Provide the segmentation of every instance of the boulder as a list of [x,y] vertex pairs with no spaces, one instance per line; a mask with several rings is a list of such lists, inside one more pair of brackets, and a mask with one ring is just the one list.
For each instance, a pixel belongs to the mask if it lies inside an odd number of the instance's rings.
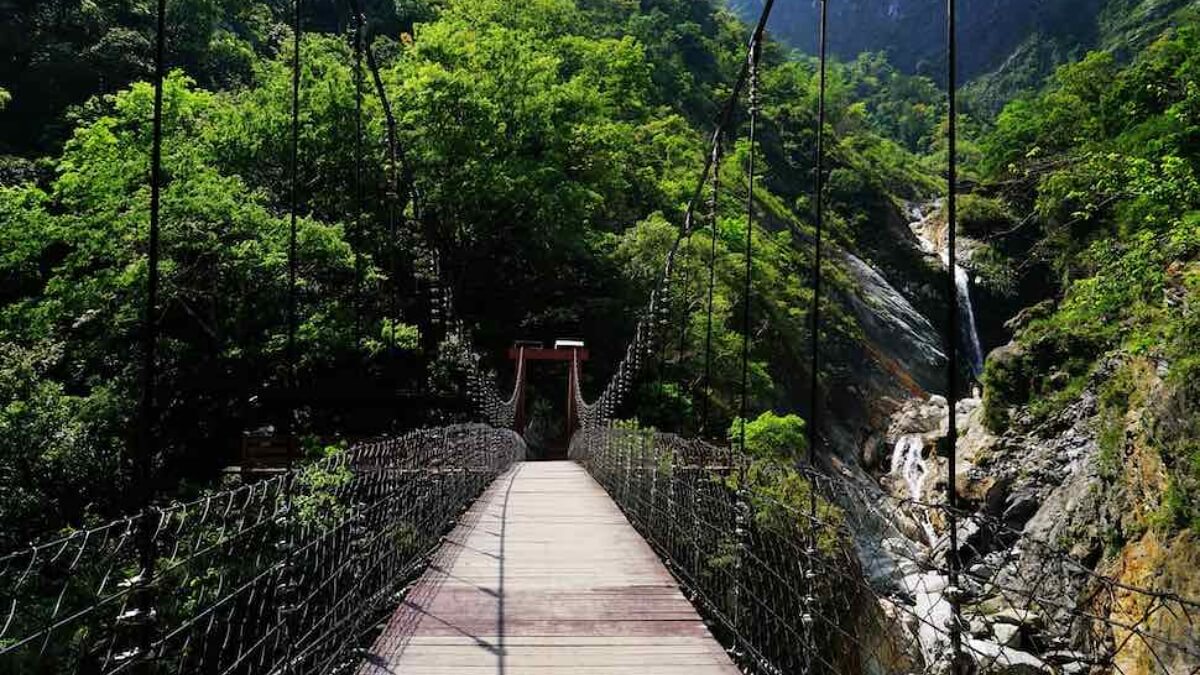
[[1014,648],[1019,646],[1021,638],[1020,626],[1004,623],[996,623],[991,626],[992,632],[997,643],[1005,647],[1010,647]]
[[969,639],[969,650],[974,652],[981,664],[979,675],[1045,675],[1053,672],[1046,663],[1032,654],[986,640]]

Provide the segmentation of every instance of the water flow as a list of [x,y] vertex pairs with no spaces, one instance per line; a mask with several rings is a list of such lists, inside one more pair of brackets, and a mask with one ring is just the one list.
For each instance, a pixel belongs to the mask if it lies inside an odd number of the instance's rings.
[[[916,434],[910,434],[901,437],[894,446],[891,461],[891,475],[905,479],[909,498],[916,503],[921,502],[923,495],[923,480],[928,469],[923,457],[924,442],[921,436]],[[914,509],[915,520],[920,524],[926,537],[926,542],[931,548],[936,545],[937,535],[918,503]]]
[[[982,374],[984,366],[984,358],[979,340],[970,291],[969,274],[955,259],[953,263],[960,313],[960,332],[972,374],[976,379]],[[933,237],[931,220],[940,207],[940,202],[934,202],[927,211],[918,206],[913,206],[910,211],[910,216],[916,219],[910,223],[910,228],[919,239],[925,252],[937,254],[948,268],[951,264],[947,247],[938,246]]]
[[[945,627],[953,618],[952,606],[943,594],[948,584],[948,578],[933,569],[905,575],[900,581],[900,585],[914,600],[913,612],[921,619],[917,632],[918,641],[925,663],[930,665],[943,662],[949,643]],[[908,434],[899,438],[894,446],[891,461],[891,474],[905,480],[909,498],[914,502],[920,502],[923,496],[923,480],[928,469],[923,457],[924,441],[919,434]],[[936,547],[938,538],[926,512],[920,504],[914,504],[911,512],[916,522],[921,526],[931,553]]]
[[[972,374],[976,379],[982,374],[984,365],[982,351],[978,336],[974,312],[970,294],[968,273],[956,263],[954,267],[961,318],[961,330],[964,334]],[[944,261],[947,256],[943,256]]]
[[895,444],[891,460],[891,474],[904,478],[907,484],[909,496],[913,501],[920,501],[922,494],[921,481],[927,469],[922,457],[923,441],[919,435],[911,434],[901,437]]

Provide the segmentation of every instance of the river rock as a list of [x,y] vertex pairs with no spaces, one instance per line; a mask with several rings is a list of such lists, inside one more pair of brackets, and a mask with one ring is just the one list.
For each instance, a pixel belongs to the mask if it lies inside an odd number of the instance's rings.
[[969,639],[969,649],[974,652],[981,664],[979,675],[1043,675],[1053,672],[1046,663],[1032,654],[987,640]]
[[1020,626],[1003,623],[998,623],[991,626],[996,642],[1001,645],[1007,647],[1018,647],[1020,642]]
[[1010,496],[1002,517],[1004,521],[1008,526],[1016,528],[1022,527],[1038,510],[1039,504],[1036,498],[1029,493]]

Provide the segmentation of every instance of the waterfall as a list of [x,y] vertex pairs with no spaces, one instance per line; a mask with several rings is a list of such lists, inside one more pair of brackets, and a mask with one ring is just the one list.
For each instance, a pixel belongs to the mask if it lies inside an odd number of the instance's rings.
[[[948,644],[944,627],[947,621],[953,619],[952,607],[943,595],[949,580],[936,570],[914,572],[904,576],[900,581],[901,588],[915,599],[914,614],[924,620],[918,625],[918,641],[922,655],[927,664],[939,663]],[[907,486],[908,496],[913,502],[920,502],[923,496],[923,480],[928,468],[923,457],[924,441],[920,434],[905,434],[895,442],[891,459],[891,474],[898,478],[903,478]],[[918,504],[914,504],[910,514],[923,529],[930,552],[936,547],[938,538],[924,508]]]
[[[891,461],[891,475],[905,479],[908,491],[908,497],[914,502],[920,502],[924,495],[922,483],[928,468],[923,458],[924,440],[919,434],[908,434],[899,438],[894,446]],[[915,505],[915,519],[922,527],[929,547],[934,547],[937,541],[937,536],[928,518],[924,513],[920,505]]]
[[915,501],[920,501],[923,492],[921,482],[926,470],[926,465],[922,457],[924,443],[920,435],[910,434],[901,437],[895,444],[891,460],[891,473],[896,476],[904,478],[907,483],[909,498]]
[[[953,264],[960,314],[960,331],[962,344],[966,351],[969,366],[973,377],[978,378],[982,375],[984,364],[984,357],[979,340],[970,290],[970,280],[967,271],[954,260]],[[948,268],[952,265],[948,253],[948,247],[942,247],[935,243],[930,222],[942,203],[938,200],[927,209],[916,205],[910,206],[909,212],[914,221],[910,223],[910,228],[918,238],[924,251],[937,255]]]
[[972,374],[977,380],[981,375],[984,367],[982,349],[980,345],[970,293],[968,273],[956,263],[954,267],[961,321],[960,329],[963,334]]

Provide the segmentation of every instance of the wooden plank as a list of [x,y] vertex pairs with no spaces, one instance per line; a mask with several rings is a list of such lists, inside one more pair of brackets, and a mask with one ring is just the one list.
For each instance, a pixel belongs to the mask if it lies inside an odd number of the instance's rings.
[[733,675],[739,672],[713,637],[648,544],[635,531],[601,487],[578,465],[568,462],[523,463],[495,482],[461,521],[366,656],[358,675],[528,674],[663,675]]

